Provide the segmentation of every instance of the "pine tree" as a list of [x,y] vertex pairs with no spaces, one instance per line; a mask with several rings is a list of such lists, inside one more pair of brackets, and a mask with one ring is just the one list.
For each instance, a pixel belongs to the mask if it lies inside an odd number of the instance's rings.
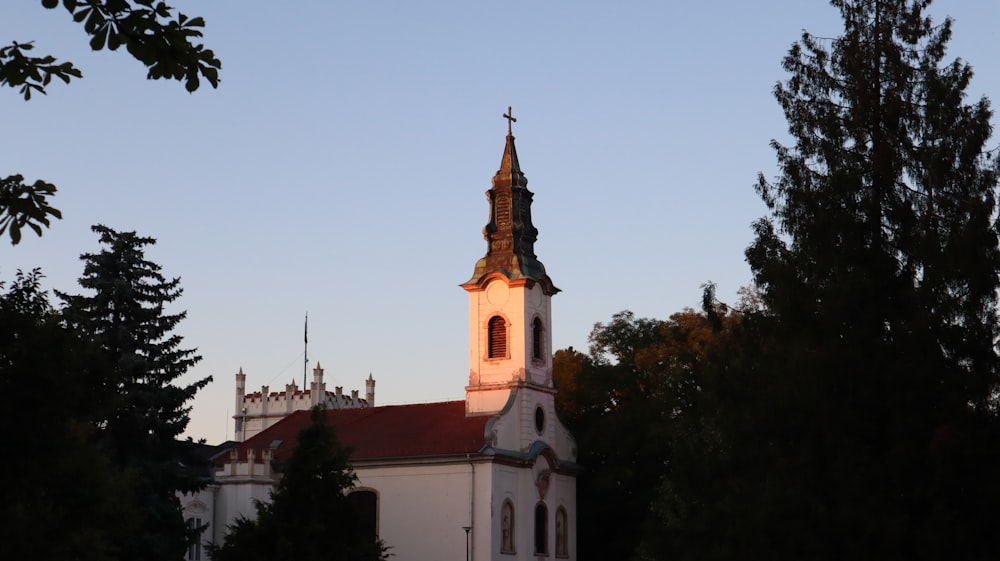
[[890,344],[929,343],[931,354],[947,356],[948,367],[964,365],[967,393],[955,399],[984,408],[996,379],[996,300],[998,260],[995,199],[997,167],[984,151],[991,132],[989,102],[985,98],[966,106],[964,93],[973,75],[970,66],[958,60],[945,64],[945,47],[951,35],[950,19],[936,27],[924,12],[930,1],[876,0],[836,1],[845,23],[845,33],[826,50],[823,41],[805,33],[783,62],[792,77],[775,91],[788,119],[795,148],[774,144],[783,173],[773,185],[762,178],[757,187],[776,218],[757,223],[757,239],[747,255],[769,306],[779,317],[822,324],[856,344],[877,347]]
[[300,432],[296,448],[286,463],[281,467],[282,477],[268,502],[256,502],[256,519],[240,518],[231,526],[222,546],[209,545],[209,551],[213,561],[272,561],[276,559],[293,559],[301,561],[382,561],[387,558],[386,547],[366,529],[347,494],[354,485],[356,478],[348,463],[349,451],[339,445],[334,432],[326,423],[324,409],[313,408],[312,423]]
[[733,337],[730,349],[698,384],[698,406],[689,421],[709,428],[692,432],[694,448],[675,447],[658,510],[670,529],[659,544],[675,558],[724,559],[739,555],[777,559],[979,559],[996,557],[992,515],[1000,499],[997,406],[999,373],[997,303],[1000,267],[996,213],[997,164],[986,149],[991,132],[989,100],[965,101],[972,69],[960,60],[945,60],[952,22],[933,23],[927,14],[929,0],[833,0],[844,21],[843,35],[828,41],[805,32],[783,61],[790,76],[774,90],[787,118],[793,145],[774,144],[781,173],[773,183],[761,178],[757,188],[773,215],[755,225],[756,238],[746,253],[764,304],[763,312],[749,314]]
[[67,323],[80,333],[86,333],[99,345],[113,366],[113,375],[98,382],[119,399],[98,418],[103,443],[116,466],[133,486],[133,492],[143,510],[136,517],[141,530],[119,536],[122,559],[178,560],[195,533],[187,528],[175,492],[198,490],[203,484],[178,469],[179,464],[192,462],[193,443],[177,440],[186,427],[190,408],[187,404],[212,378],[206,378],[185,386],[178,386],[173,383],[200,359],[193,350],[180,349],[182,337],[172,332],[187,313],[166,314],[165,306],[179,298],[182,292],[179,277],[167,281],[160,272],[160,266],[145,259],[143,247],[156,243],[153,238],[137,236],[135,232],[119,232],[98,224],[92,228],[107,247],[100,252],[81,256],[86,265],[79,284],[91,295],[70,295],[56,291],[65,304],[63,313]]

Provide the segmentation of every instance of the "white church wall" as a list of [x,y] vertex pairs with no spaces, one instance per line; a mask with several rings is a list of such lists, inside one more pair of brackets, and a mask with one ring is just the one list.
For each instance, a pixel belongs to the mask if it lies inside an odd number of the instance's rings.
[[[522,291],[523,319],[520,326],[521,331],[518,338],[521,342],[522,354],[528,375],[527,379],[532,383],[551,387],[550,361],[551,351],[550,345],[551,321],[551,298],[545,296],[541,285],[535,284],[530,288],[526,288]],[[542,329],[541,351],[539,360],[533,357],[533,324],[535,317],[542,321]]]
[[475,496],[471,536],[471,561],[484,561],[497,559],[499,554],[494,539],[494,532],[497,515],[495,511],[498,507],[492,499],[492,491],[498,484],[493,463],[476,463]]
[[[512,383],[527,382],[544,387],[551,387],[551,298],[545,294],[540,284],[534,284],[530,287],[520,283],[510,286],[506,278],[493,278],[483,290],[470,290],[469,325],[470,357],[470,376],[467,391],[467,411],[474,413],[492,413],[500,410],[506,402],[507,386]],[[497,315],[506,321],[507,337],[506,355],[495,358],[489,358],[489,321]],[[540,358],[533,358],[534,322],[536,318],[542,323]]]
[[[543,442],[554,450],[557,456],[562,459],[575,462],[577,453],[575,440],[557,416],[553,394],[543,391],[523,386],[513,390],[512,399],[508,397],[508,403],[496,420],[492,421],[490,428],[496,439],[495,448],[525,453],[537,442]],[[536,412],[540,407],[542,414],[542,430],[538,431]]]
[[[379,516],[378,526],[379,536],[390,546],[394,561],[418,561],[438,559],[465,559],[466,535],[462,527],[471,526],[475,529],[479,522],[473,518],[489,515],[489,505],[476,505],[472,499],[473,486],[481,489],[482,497],[489,497],[489,471],[479,464],[464,462],[453,462],[442,464],[367,467],[356,464],[355,471],[358,476],[357,486],[377,492]],[[479,538],[479,533],[470,533],[470,544]]]
[[[551,487],[552,501],[549,512],[549,535],[553,537],[551,554],[557,559],[576,559],[576,478],[560,474],[556,474],[552,479]],[[565,509],[567,518],[565,527],[561,529],[556,528],[556,513],[559,507]],[[565,543],[566,548],[564,552],[558,551],[556,541],[560,531],[566,532]]]
[[[470,380],[470,385],[504,384],[524,377],[525,340],[522,335],[524,329],[522,317],[524,306],[524,291],[520,288],[510,288],[505,280],[496,279],[488,283],[485,290],[470,292],[470,319],[469,323],[470,359],[471,370],[476,376],[476,380]],[[488,321],[497,314],[506,319],[508,336],[506,357],[493,359],[488,358]]]
[[214,543],[218,526],[216,502],[218,485],[210,485],[201,490],[193,493],[177,493],[185,521],[192,526],[207,526],[203,531],[201,539],[189,549],[186,559],[208,559],[204,549],[204,543]]
[[[491,496],[492,513],[491,556],[478,558],[494,561],[526,561],[538,559],[534,545],[534,523],[535,507],[540,503],[544,504],[548,513],[547,520],[547,535],[548,551],[545,557],[552,559],[576,559],[575,536],[571,533],[575,527],[575,480],[571,477],[551,473],[543,498],[536,479],[537,469],[496,464],[494,468],[495,484],[492,490],[486,490]],[[509,500],[514,507],[511,539],[514,553],[504,553],[503,503]],[[569,532],[566,537],[567,548],[556,551],[557,541],[556,514],[560,506],[566,511],[568,518],[567,523],[561,531]],[[542,465],[549,466],[544,458],[538,458]]]
[[220,523],[221,528],[216,534],[219,541],[225,538],[226,528],[240,516],[244,516],[250,519],[255,519],[256,515],[255,500],[269,502],[273,484],[270,480],[260,479],[239,478],[239,479],[227,479],[220,487],[216,503],[216,518]]
[[[524,502],[522,497],[521,486],[522,476],[516,467],[499,465],[493,468],[495,480],[495,485],[493,489],[487,491],[491,493],[491,548],[492,554],[491,561],[499,559],[520,559],[525,549],[519,542],[523,533],[524,515],[520,506]],[[504,520],[503,508],[505,501],[509,501],[513,506],[513,520]],[[505,537],[505,532],[512,532],[508,538],[515,554],[507,553],[503,544]]]
[[[378,498],[378,534],[391,548],[393,561],[416,561],[440,559],[465,559],[466,543],[465,525],[473,528],[468,535],[471,561],[498,559],[493,537],[493,505],[490,499],[495,485],[492,465],[488,460],[472,458],[472,463],[462,460],[441,463],[376,466],[355,465],[356,488],[374,491]],[[220,478],[223,482],[214,501],[214,531],[210,539],[207,533],[205,541],[221,542],[225,535],[225,528],[241,515],[253,518],[255,513],[254,500],[268,501],[273,483],[267,479],[236,475]],[[231,470],[235,473],[247,473],[246,467]],[[516,474],[507,477],[505,485],[515,480]],[[514,561],[508,554],[503,559]]]
[[481,391],[467,391],[466,396],[466,412],[472,415],[487,414],[492,414],[502,409],[507,402],[509,394],[509,386],[505,385],[498,385],[491,390]]
[[[520,409],[518,417],[519,421],[519,432],[518,437],[521,451],[527,450],[535,441],[543,441],[552,448],[560,459],[575,461],[577,456],[575,440],[569,431],[562,423],[556,414],[554,395],[547,392],[518,390],[525,395],[518,401],[517,405]],[[538,409],[541,409],[541,418],[542,430],[538,430]]]
[[519,396],[513,393],[514,390],[508,394],[514,399],[513,403],[508,402],[504,409],[496,418],[492,419],[487,427],[494,439],[492,446],[497,449],[517,451],[522,450],[519,422],[517,416]]

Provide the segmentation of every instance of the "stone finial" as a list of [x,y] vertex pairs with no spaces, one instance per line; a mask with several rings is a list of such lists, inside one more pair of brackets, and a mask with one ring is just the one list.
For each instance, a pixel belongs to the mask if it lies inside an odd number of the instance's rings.
[[298,390],[297,386],[293,380],[290,384],[286,384],[285,393],[285,406],[286,414],[290,414],[294,409],[294,399],[296,394]]
[[374,406],[375,402],[375,381],[371,373],[366,381],[366,401],[369,406]]

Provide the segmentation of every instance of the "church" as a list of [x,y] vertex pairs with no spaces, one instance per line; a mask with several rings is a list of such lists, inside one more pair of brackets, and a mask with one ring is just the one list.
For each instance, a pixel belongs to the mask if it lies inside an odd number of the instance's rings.
[[[500,166],[488,191],[489,219],[483,230],[488,250],[461,287],[469,294],[469,370],[464,401],[385,406],[374,406],[374,378],[368,377],[364,399],[357,392],[327,391],[319,364],[308,389],[287,385],[284,392],[246,392],[243,369],[236,375],[236,443],[216,454],[213,482],[201,493],[180,497],[189,524],[207,524],[203,542],[222,542],[227,526],[239,516],[254,516],[253,500],[266,501],[280,475],[280,464],[293,452],[298,432],[310,423],[310,407],[321,405],[341,444],[352,449],[351,463],[358,480],[350,496],[397,561],[569,559],[576,560],[576,443],[556,414],[552,370],[552,326],[551,297],[559,292],[533,250],[538,232],[531,220],[532,195],[518,161],[508,113],[508,132]],[[205,553],[200,545],[190,548],[188,559],[201,559]]]

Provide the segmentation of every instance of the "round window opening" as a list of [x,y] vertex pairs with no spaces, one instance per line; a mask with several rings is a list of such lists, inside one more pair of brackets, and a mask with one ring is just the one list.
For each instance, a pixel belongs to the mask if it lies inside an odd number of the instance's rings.
[[542,433],[544,428],[545,420],[545,415],[543,410],[540,406],[536,407],[535,414],[535,424],[537,432]]

